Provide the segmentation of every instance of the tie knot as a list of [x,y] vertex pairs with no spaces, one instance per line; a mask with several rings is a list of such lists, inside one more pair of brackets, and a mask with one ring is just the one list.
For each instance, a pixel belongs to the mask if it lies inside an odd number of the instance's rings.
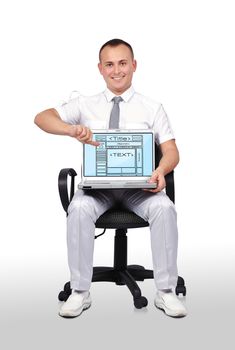
[[117,96],[112,99],[114,102],[114,104],[117,104],[121,102],[122,101],[123,101],[122,97],[121,96]]

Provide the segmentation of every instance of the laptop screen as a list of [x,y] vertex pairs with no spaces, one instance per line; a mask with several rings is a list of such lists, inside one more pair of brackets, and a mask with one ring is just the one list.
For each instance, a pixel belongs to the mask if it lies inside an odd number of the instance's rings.
[[98,147],[86,144],[84,145],[83,160],[83,176],[88,177],[130,177],[128,176],[134,177],[151,176],[154,167],[153,164],[153,133],[148,131],[144,132],[116,132],[115,133],[109,132],[93,132],[93,140],[100,142]]

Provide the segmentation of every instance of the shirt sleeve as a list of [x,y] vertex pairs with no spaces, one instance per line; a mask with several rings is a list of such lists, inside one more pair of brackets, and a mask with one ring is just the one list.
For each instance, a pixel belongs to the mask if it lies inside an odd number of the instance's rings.
[[74,99],[73,99],[68,102],[62,104],[56,107],[55,108],[57,112],[58,112],[62,120],[69,124],[79,124],[80,122],[80,114],[81,116],[80,107],[80,98],[78,97]]
[[155,141],[158,145],[162,144],[162,143],[175,138],[174,135],[169,119],[162,105],[161,104],[156,114],[154,122],[154,127],[153,127],[155,135]]

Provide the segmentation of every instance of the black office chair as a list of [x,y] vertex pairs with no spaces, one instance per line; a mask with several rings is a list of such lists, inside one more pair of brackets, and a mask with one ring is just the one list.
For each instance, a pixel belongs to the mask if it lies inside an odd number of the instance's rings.
[[[121,203],[117,203],[117,205],[100,216],[96,222],[96,228],[103,228],[104,232],[94,237],[96,238],[103,234],[107,228],[116,230],[114,245],[114,263],[113,267],[94,267],[92,282],[104,281],[109,282],[114,282],[118,285],[126,285],[132,294],[135,307],[139,309],[143,307],[147,306],[148,302],[146,298],[141,295],[141,290],[135,281],[144,281],[144,279],[153,279],[153,271],[145,269],[143,266],[137,265],[127,265],[127,229],[131,228],[146,227],[150,224],[134,213],[122,208]],[[74,169],[70,168],[60,170],[59,179],[59,190],[61,202],[64,209],[67,213],[68,206],[74,195],[74,179],[77,174]],[[166,193],[173,202],[175,201],[174,186],[174,173],[172,172],[165,176],[166,182]],[[180,294],[186,295],[186,289],[184,279],[179,275],[175,292],[178,296]],[[67,282],[64,286],[64,290],[60,292],[58,297],[60,301],[66,301],[71,293],[70,282]],[[157,165],[161,156],[159,148],[156,147],[155,153],[156,163]],[[71,176],[70,193],[70,197],[68,194],[68,176]]]

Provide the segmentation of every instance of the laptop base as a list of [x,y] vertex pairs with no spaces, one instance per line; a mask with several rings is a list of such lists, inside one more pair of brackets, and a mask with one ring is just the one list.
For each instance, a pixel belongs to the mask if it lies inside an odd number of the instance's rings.
[[84,182],[80,182],[77,187],[80,189],[86,190],[99,189],[153,189],[157,188],[157,184],[156,183],[142,182],[135,182],[137,183],[131,182],[129,183],[125,181],[105,182],[101,182],[93,183],[95,182],[90,183],[88,181]]

